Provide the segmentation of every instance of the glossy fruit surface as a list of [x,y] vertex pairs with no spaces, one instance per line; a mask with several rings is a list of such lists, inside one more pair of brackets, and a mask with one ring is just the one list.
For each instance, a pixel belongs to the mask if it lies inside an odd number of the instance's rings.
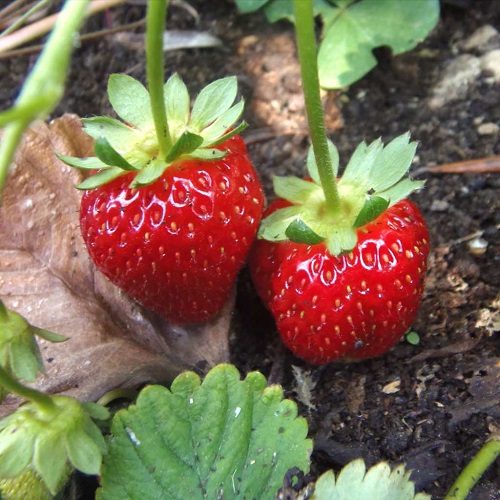
[[[259,293],[275,318],[278,330],[284,342],[293,353],[313,364],[324,364],[340,358],[361,359],[376,356],[386,352],[400,339],[414,320],[421,300],[429,245],[428,231],[420,212],[414,204],[405,199],[391,206],[380,216],[357,230],[357,245],[349,252],[334,257],[323,243],[311,245],[289,241],[273,242],[260,239],[255,243],[250,259],[251,275]],[[283,200],[276,200],[267,210],[266,215],[291,204]]]
[[245,260],[261,219],[263,200],[262,188],[248,157],[243,139],[237,134],[215,148],[227,152],[225,157],[217,160],[181,159],[166,168],[161,177],[152,184],[137,189],[129,187],[135,173],[127,173],[104,185],[85,192],[81,204],[81,230],[89,252],[95,264],[109,279],[142,304],[173,322],[186,323],[206,321],[216,314],[224,305],[237,274]]

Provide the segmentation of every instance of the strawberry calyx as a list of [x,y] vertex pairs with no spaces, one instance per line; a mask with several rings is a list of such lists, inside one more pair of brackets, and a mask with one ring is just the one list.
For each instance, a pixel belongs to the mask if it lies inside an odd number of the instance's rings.
[[84,131],[95,140],[95,157],[79,158],[58,154],[58,158],[71,167],[98,172],[78,185],[79,189],[88,190],[101,186],[128,172],[137,172],[129,187],[134,188],[151,184],[157,180],[170,165],[180,159],[189,158],[205,160],[215,160],[223,158],[226,152],[215,147],[246,128],[246,122],[238,123],[244,110],[244,99],[234,103],[237,96],[237,81],[235,77],[228,77],[217,80],[202,89],[190,110],[190,97],[186,86],[179,75],[175,72],[163,87],[167,126],[164,141],[167,146],[165,151],[161,150],[152,113],[149,92],[139,81],[127,75],[113,73],[108,80],[108,94],[111,105],[122,121],[111,117],[101,116],[82,119]]
[[298,243],[313,245],[324,241],[331,254],[338,255],[349,252],[356,246],[358,230],[381,215],[386,209],[423,187],[425,181],[416,181],[407,176],[415,154],[417,142],[410,142],[410,136],[407,132],[384,146],[380,138],[368,145],[364,141],[357,147],[341,177],[337,179],[339,163],[339,156],[336,147],[328,140],[329,152],[340,203],[338,207],[328,206],[312,147],[307,158],[307,167],[310,180],[306,180],[295,177],[274,177],[273,182],[277,196],[289,202],[293,205],[275,211],[262,221],[258,237],[270,241],[276,242],[289,240]]

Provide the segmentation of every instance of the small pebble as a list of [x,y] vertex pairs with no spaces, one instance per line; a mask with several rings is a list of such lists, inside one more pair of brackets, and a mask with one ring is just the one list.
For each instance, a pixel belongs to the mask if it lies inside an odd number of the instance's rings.
[[499,125],[496,124],[492,122],[487,122],[489,123],[484,123],[478,126],[477,129],[478,134],[482,136],[487,135],[494,135],[498,133],[500,129]]
[[469,252],[473,255],[477,257],[483,256],[486,253],[488,245],[488,242],[484,239],[480,237],[479,237],[472,239],[468,244]]

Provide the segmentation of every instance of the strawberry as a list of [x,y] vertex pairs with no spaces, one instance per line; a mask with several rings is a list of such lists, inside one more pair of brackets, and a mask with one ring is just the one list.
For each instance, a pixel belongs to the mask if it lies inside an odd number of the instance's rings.
[[[409,135],[403,135],[384,147],[379,140],[368,146],[363,143],[357,149],[343,175],[336,183],[340,199],[338,210],[328,211],[314,156],[309,154],[308,165],[312,179],[275,178],[275,190],[280,197],[268,207],[249,261],[251,275],[259,294],[274,316],[283,341],[294,354],[313,364],[322,365],[337,359],[360,359],[372,357],[385,353],[399,340],[414,320],[421,300],[429,245],[428,231],[419,209],[405,197],[424,184],[405,177],[415,152],[415,143],[409,143]],[[330,154],[336,171],[338,167],[338,154],[330,143]]]
[[154,133],[154,124],[148,106],[148,92],[138,81],[123,75],[111,75],[108,87],[110,100],[116,112],[126,123],[106,117],[84,119],[84,130],[96,140],[96,158],[77,159],[59,155],[63,161],[77,168],[99,169],[98,173],[85,180],[79,187],[84,190],[80,213],[81,231],[91,257],[98,269],[114,283],[143,305],[175,323],[203,322],[214,316],[223,306],[256,234],[263,208],[263,191],[255,171],[250,162],[244,141],[239,134],[245,124],[232,128],[243,112],[243,101],[232,106],[237,91],[235,78],[226,78],[213,83],[201,91],[190,114],[186,87],[178,76],[174,75],[165,85],[165,104],[169,134],[168,149],[161,151]]

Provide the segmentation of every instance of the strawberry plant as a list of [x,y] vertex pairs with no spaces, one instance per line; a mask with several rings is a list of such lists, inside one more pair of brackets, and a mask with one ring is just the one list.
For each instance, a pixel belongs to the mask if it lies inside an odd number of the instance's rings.
[[[186,86],[175,73],[163,87],[162,47],[156,48],[152,35],[148,35],[148,74],[149,92],[137,81],[124,75],[111,75],[108,86],[109,99],[122,122],[109,117],[84,118],[84,129],[95,141],[95,157],[80,159],[59,155],[68,165],[78,168],[99,171],[77,186],[85,191],[81,205],[80,220],[83,237],[94,263],[108,278],[142,304],[175,323],[191,323],[208,321],[222,309],[237,275],[245,260],[261,219],[263,192],[239,132],[245,128],[245,123],[236,125],[243,111],[243,99],[233,105],[237,92],[236,78],[229,77],[210,84],[199,93],[190,114],[190,101]],[[165,4],[157,1],[148,11],[150,25],[165,18]]]
[[342,176],[338,179],[338,154],[333,144],[328,143],[324,131],[315,54],[312,3],[296,1],[295,6],[297,38],[312,145],[308,159],[309,179],[275,177],[274,186],[279,199],[269,206],[250,260],[251,275],[259,293],[274,316],[283,341],[296,355],[314,364],[324,364],[339,358],[360,359],[376,356],[389,350],[402,336],[414,320],[421,298],[429,248],[429,237],[426,225],[417,207],[405,198],[423,186],[422,182],[412,180],[406,176],[414,155],[416,144],[410,142],[406,133],[384,147],[380,141],[358,146]]
[[[377,61],[372,51],[377,47],[388,46],[395,55],[411,50],[418,43],[423,40],[436,25],[439,18],[439,0],[432,0],[315,0],[314,5],[314,14],[320,16],[322,21],[322,39],[318,54],[319,79],[322,88],[335,89],[349,86],[360,79],[377,65]],[[269,22],[275,22],[281,19],[287,19],[293,22],[298,19],[294,14],[292,0],[236,0],[236,4],[242,13],[252,12],[262,7]]]

